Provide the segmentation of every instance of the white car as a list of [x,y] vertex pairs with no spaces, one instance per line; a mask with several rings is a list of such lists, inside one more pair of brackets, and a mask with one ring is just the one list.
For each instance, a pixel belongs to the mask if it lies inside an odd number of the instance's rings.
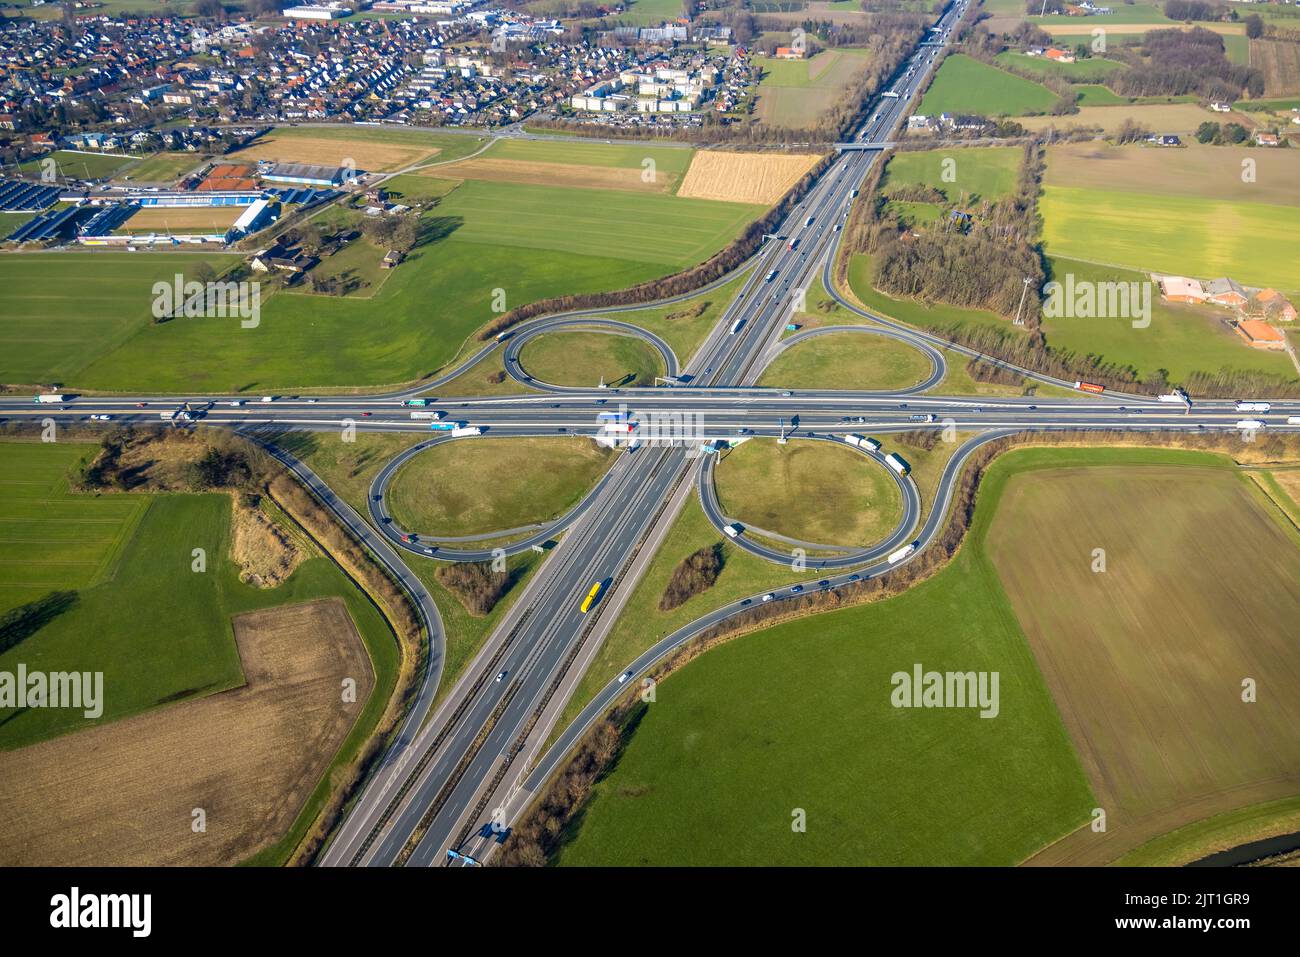
[[630,670],[620,675],[618,679],[618,684],[624,683],[631,677],[632,673]]
[[496,677],[495,682],[501,682],[507,675],[509,671],[503,670]]
[[233,400],[228,403],[229,407],[240,407],[244,404],[243,400]]
[[112,416],[108,414],[93,414],[89,417],[93,420],[100,421],[108,421],[112,419]]
[[761,600],[764,602],[768,602],[774,600],[776,596],[770,592],[763,595]]
[[263,403],[270,403],[274,401],[274,396],[263,396],[260,401]]

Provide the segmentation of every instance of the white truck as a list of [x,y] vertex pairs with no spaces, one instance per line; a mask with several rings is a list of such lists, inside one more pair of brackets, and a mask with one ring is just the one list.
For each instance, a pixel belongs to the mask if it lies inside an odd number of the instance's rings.
[[62,403],[68,399],[67,395],[55,393],[48,393],[36,395],[33,401],[38,404],[55,404]]
[[445,416],[445,412],[439,411],[426,410],[424,411],[414,411],[410,412],[410,418],[414,420],[442,420]]
[[1256,431],[1266,428],[1266,423],[1258,419],[1243,419],[1236,422],[1234,428],[1243,431]]
[[1269,412],[1271,408],[1271,404],[1263,401],[1247,400],[1238,400],[1235,405],[1235,410],[1239,412],[1252,412],[1265,413]]
[[896,564],[909,556],[914,552],[916,547],[915,543],[911,543],[898,549],[890,554],[887,559],[890,564]]
[[739,537],[744,528],[737,523],[732,523],[724,526],[724,532],[733,539]]
[[1288,416],[1287,421],[1286,419],[1288,425],[1300,425],[1300,415],[1295,415],[1293,416]]
[[1166,394],[1162,394],[1158,396],[1158,401],[1164,403],[1169,403],[1190,404],[1190,400],[1186,393],[1180,391]]
[[473,426],[464,426],[453,429],[451,432],[451,437],[468,437],[481,435],[483,431],[481,427]]
[[881,447],[881,443],[874,439],[862,436],[858,434],[849,434],[845,436],[845,442],[855,447],[864,448],[872,452],[877,452]]
[[885,456],[886,463],[900,476],[906,476],[910,471],[910,465],[903,459],[895,453],[891,453]]
[[175,418],[177,414],[177,410],[168,410],[160,412],[159,416],[161,420],[169,421]]

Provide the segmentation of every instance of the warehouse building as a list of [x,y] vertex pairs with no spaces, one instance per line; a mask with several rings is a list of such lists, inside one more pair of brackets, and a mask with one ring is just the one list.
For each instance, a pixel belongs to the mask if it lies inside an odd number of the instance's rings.
[[279,163],[262,173],[262,180],[269,182],[299,186],[336,187],[342,185],[346,180],[355,178],[360,171],[351,168]]

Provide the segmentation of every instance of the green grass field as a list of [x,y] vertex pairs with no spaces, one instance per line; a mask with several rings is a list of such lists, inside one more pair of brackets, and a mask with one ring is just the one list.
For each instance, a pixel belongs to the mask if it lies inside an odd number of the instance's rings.
[[638,144],[607,144],[577,140],[570,142],[538,140],[500,139],[482,154],[484,158],[622,168],[641,169],[644,160],[653,159],[659,172],[679,177],[687,171],[695,150],[688,148],[660,147]]
[[792,442],[783,446],[771,440],[751,440],[721,454],[714,476],[722,512],[746,525],[805,542],[822,544],[866,546],[884,539],[902,517],[902,500],[896,484],[884,468],[850,447],[820,442]]
[[45,164],[51,159],[55,162],[54,173],[59,181],[70,178],[81,179],[97,179],[112,176],[136,163],[135,157],[110,153],[103,154],[70,150],[57,150],[47,156],[25,162],[21,166],[23,173],[30,177],[40,177],[47,168]]
[[[545,558],[529,551],[507,558],[507,572],[511,577],[510,589],[499,603],[485,616],[472,615],[460,601],[438,581],[435,572],[441,563],[414,555],[407,558],[408,567],[432,594],[442,620],[446,641],[443,675],[434,700],[442,701],[495,626],[521,592],[529,576]],[[288,445],[345,501],[360,515],[368,517],[366,502],[369,485],[377,471],[398,452],[423,439],[422,434],[360,433],[352,444],[300,432],[288,436]]]
[[[164,703],[213,693],[244,683],[229,619],[246,611],[332,595],[343,596],[374,662],[378,685],[346,747],[355,749],[379,714],[394,682],[398,652],[389,630],[371,604],[327,558],[309,558],[279,588],[264,590],[242,584],[228,555],[231,501],[225,494],[87,495],[67,492],[67,469],[95,452],[88,445],[10,442],[0,444],[0,557],[4,570],[0,599],[6,610],[26,605],[56,591],[75,591],[76,603],[0,655],[0,670],[13,671],[20,661],[33,670],[103,671],[105,713],[94,723],[67,709],[0,710],[0,748],[11,748],[144,711]],[[207,571],[192,571],[192,549],[206,550]]]
[[125,172],[132,182],[147,182],[170,183],[203,164],[207,158],[194,153],[181,152],[179,153],[158,153],[148,157]]
[[203,261],[219,273],[233,263],[234,257],[217,254],[189,255],[72,252],[68,253],[6,256],[0,259],[0,309],[6,314],[6,348],[0,360],[0,381],[15,383],[72,382],[95,358],[118,347],[150,324],[154,282],[172,282],[176,272],[188,274]]
[[634,386],[653,386],[655,377],[664,375],[663,363],[657,351],[647,343],[632,336],[593,329],[586,331],[559,331],[542,334],[532,339],[520,350],[520,362],[529,375],[541,382],[557,385],[591,388],[603,382],[610,387]]
[[[881,187],[887,196],[891,188],[914,184],[927,185],[939,190],[952,202],[959,202],[964,194],[971,203],[981,200],[995,200],[1011,194],[1016,186],[1021,150],[1013,147],[994,147],[990,148],[937,150],[898,153],[891,158]],[[951,182],[944,178],[949,169],[952,177]]]
[[1290,294],[1300,291],[1300,236],[1295,229],[1297,207],[1081,187],[1046,185],[1041,200],[1045,246],[1049,255],[1102,260],[1133,268],[1209,278],[1227,276],[1252,285],[1270,285]]
[[[1107,361],[1135,368],[1143,378],[1163,367],[1172,381],[1183,381],[1194,371],[1215,373],[1224,368],[1262,372],[1295,378],[1295,368],[1284,353],[1252,349],[1222,321],[1229,313],[1225,310],[1161,303],[1158,287],[1151,290],[1151,325],[1135,328],[1131,317],[1082,318],[1072,317],[1044,318],[1042,328],[1049,346],[1081,355],[1097,354]],[[1150,282],[1148,274],[1076,261],[1054,256],[1048,260],[1054,280],[1064,283],[1071,273],[1075,282]]]
[[942,113],[970,113],[988,116],[1006,115],[1015,116],[1030,113],[1042,113],[1050,110],[1057,98],[1050,90],[1036,83],[987,65],[962,54],[953,54],[946,58],[925,95],[916,113],[933,117]]
[[756,111],[760,122],[776,127],[799,128],[807,126],[837,101],[857,74],[869,64],[869,55],[866,50],[843,47],[823,50],[807,60],[780,60],[770,57],[761,60],[763,75],[757,89],[758,101]]
[[[575,837],[559,854],[564,865],[706,864],[711,865],[1007,865],[1017,863],[1085,821],[1095,802],[1058,714],[982,544],[997,515],[1000,483],[1034,452],[1009,455],[990,470],[969,540],[948,569],[899,597],[782,624],[717,647],[662,683],[615,769],[598,784]],[[986,720],[967,710],[891,708],[891,676],[920,662],[927,671],[997,671],[1000,676],[1000,715]],[[807,812],[806,834],[790,828],[795,808]]]
[[930,364],[923,354],[904,343],[884,337],[850,333],[818,336],[789,348],[764,370],[757,385],[790,388],[893,390],[909,387],[921,381],[930,372]]
[[393,518],[405,528],[432,539],[512,529],[557,518],[577,504],[614,461],[615,454],[584,437],[488,439],[451,442],[420,453],[400,469],[391,482],[388,499]]
[[1062,63],[1041,57],[1032,57],[1021,53],[1008,51],[998,54],[995,58],[998,63],[1015,68],[1020,71],[1031,73],[1040,78],[1049,77],[1060,77],[1073,82],[1082,82],[1097,81],[1125,68],[1123,64],[1117,61],[1095,56],[1070,63]]
[[257,328],[241,328],[237,319],[187,319],[152,325],[149,314],[152,281],[171,276],[189,257],[59,254],[8,257],[0,267],[0,307],[11,318],[11,348],[0,365],[0,379],[19,383],[57,379],[76,387],[106,390],[217,391],[322,386],[361,386],[399,383],[429,374],[451,362],[477,329],[493,317],[499,295],[508,309],[550,296],[621,288],[693,265],[732,240],[761,207],[688,199],[661,194],[587,190],[477,181],[463,183],[423,216],[422,224],[428,238],[366,301],[284,290],[264,297]]
[[630,323],[657,335],[670,345],[681,366],[685,366],[713,328],[722,314],[743,285],[747,275],[737,277],[717,289],[668,306],[615,314],[613,318]]

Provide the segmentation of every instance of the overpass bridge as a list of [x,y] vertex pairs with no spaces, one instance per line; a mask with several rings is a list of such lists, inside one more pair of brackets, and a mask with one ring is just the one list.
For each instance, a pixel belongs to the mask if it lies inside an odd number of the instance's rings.
[[850,151],[880,151],[893,148],[897,145],[896,142],[890,141],[885,142],[841,142],[834,144],[834,148],[839,152]]

